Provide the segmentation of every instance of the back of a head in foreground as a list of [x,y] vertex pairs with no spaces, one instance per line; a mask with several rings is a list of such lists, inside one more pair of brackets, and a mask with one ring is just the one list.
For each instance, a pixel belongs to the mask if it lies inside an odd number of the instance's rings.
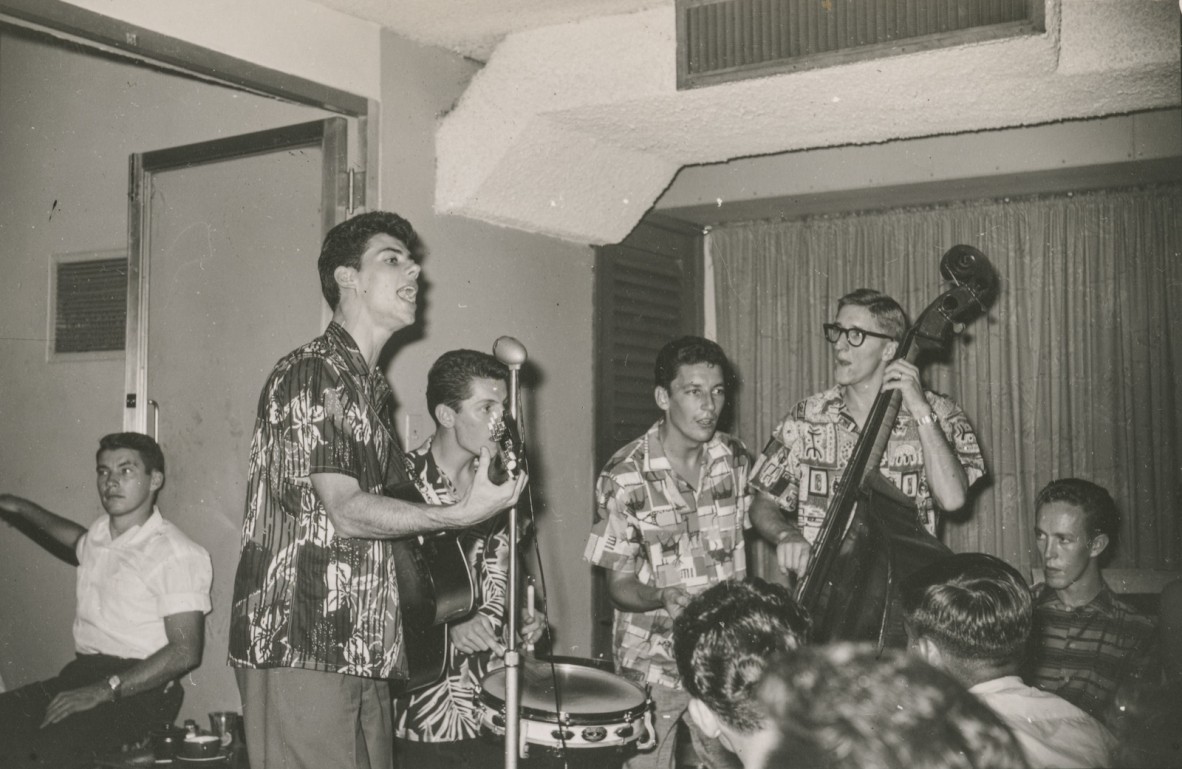
[[948,674],[907,653],[890,649],[880,653],[870,645],[837,644],[803,648],[782,656],[768,670],[758,693],[780,733],[780,742],[764,764],[765,769],[993,769],[1023,769],[1027,766],[1019,743],[1001,719]]

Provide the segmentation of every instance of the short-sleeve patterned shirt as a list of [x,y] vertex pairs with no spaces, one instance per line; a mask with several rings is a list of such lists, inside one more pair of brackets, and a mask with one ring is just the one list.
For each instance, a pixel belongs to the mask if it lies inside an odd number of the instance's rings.
[[[395,700],[395,736],[412,741],[446,742],[477,738],[481,732],[481,715],[478,698],[483,677],[492,670],[504,665],[488,651],[467,655],[452,646],[446,675],[437,683]],[[505,595],[508,573],[508,533],[504,516],[496,516],[481,524],[462,530],[460,542],[476,577],[476,611],[491,620],[494,634],[501,637],[504,629]],[[459,501],[451,481],[437,464],[431,451],[433,437],[408,455],[412,477],[427,503],[440,505],[453,504]]]
[[1143,671],[1154,660],[1155,625],[1152,619],[1139,613],[1118,599],[1106,584],[1090,603],[1069,609],[1059,598],[1055,590],[1043,583],[1035,586],[1031,655],[1027,682],[1041,689],[1057,694],[1101,721],[1112,716],[1108,709],[1119,686],[1130,676]]
[[402,678],[406,675],[396,578],[388,541],[339,537],[312,485],[311,476],[317,473],[343,474],[355,478],[363,491],[379,495],[386,486],[407,480],[404,458],[391,426],[392,395],[382,371],[367,365],[353,338],[334,321],[321,336],[278,361],[261,393],[251,450],[240,559],[236,573],[230,621],[229,663],[236,667],[259,668],[290,667],[376,678]]
[[[749,527],[747,479],[749,464],[748,455],[740,440],[719,432],[705,445],[705,460],[694,488],[675,472],[661,445],[658,421],[646,434],[623,447],[609,461],[598,478],[596,519],[583,556],[593,564],[614,571],[634,573],[641,584],[658,588],[680,585],[693,595],[724,579],[742,579],[746,574],[744,530]],[[622,675],[639,682],[681,688],[672,648],[672,618],[664,608],[643,612],[615,611],[614,642],[616,664]]]
[[[797,513],[797,523],[807,541],[814,542],[860,435],[857,422],[847,408],[839,385],[799,402],[773,431],[772,436],[752,470],[751,487],[772,497],[784,511]],[[880,464],[881,473],[915,503],[921,524],[932,534],[936,534],[938,514],[928,483],[918,423],[905,408],[901,408]],[[961,408],[949,398],[926,391],[925,396],[971,485],[984,474],[984,462],[973,428]]]

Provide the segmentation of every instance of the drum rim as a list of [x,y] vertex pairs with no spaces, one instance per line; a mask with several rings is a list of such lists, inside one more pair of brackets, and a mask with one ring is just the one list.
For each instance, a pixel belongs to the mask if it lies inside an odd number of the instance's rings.
[[[601,726],[630,723],[643,717],[649,706],[649,698],[645,690],[633,682],[597,667],[573,662],[555,663],[557,667],[581,668],[603,673],[634,688],[641,697],[641,701],[637,704],[614,710],[576,713],[569,713],[567,720],[561,722],[555,710],[541,710],[525,705],[521,705],[521,716],[533,721],[562,726]],[[478,697],[482,704],[499,712],[504,712],[505,706],[504,699],[488,691],[485,684],[492,677],[505,674],[505,667],[487,673],[481,681],[481,687]]]

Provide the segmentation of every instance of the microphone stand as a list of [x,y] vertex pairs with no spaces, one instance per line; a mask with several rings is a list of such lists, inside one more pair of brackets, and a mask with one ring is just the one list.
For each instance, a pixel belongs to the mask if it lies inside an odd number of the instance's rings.
[[[520,728],[520,684],[521,660],[517,640],[519,629],[518,573],[519,569],[518,546],[518,511],[516,504],[508,509],[508,538],[509,542],[508,579],[506,590],[507,629],[506,650],[504,659],[506,675],[505,684],[505,769],[517,769],[521,747]],[[518,418],[519,372],[526,359],[526,350],[520,342],[512,337],[502,335],[493,344],[493,355],[510,369],[508,411],[520,429]]]

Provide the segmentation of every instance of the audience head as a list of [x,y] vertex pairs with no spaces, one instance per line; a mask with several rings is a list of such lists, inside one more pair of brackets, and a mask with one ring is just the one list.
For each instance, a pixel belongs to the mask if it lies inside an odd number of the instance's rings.
[[1032,602],[1029,587],[1018,571],[1000,559],[983,553],[963,553],[948,556],[917,570],[901,582],[899,596],[910,646],[929,662],[945,669],[966,686],[1014,673],[1019,669],[1031,630]]
[[[103,504],[108,513],[114,515],[133,511],[145,504],[154,504],[159,491],[163,487],[165,478],[165,461],[161,448],[153,438],[145,434],[136,432],[121,432],[104,435],[99,441],[100,445],[96,453],[96,464],[98,468],[98,490]],[[130,457],[119,458],[119,452],[127,451]]]
[[1020,746],[1004,721],[952,677],[915,656],[896,650],[879,651],[872,646],[842,644],[802,648],[782,656],[770,667],[758,694],[779,732],[779,742],[763,766],[772,769],[796,767],[820,769],[1021,769],[1027,766]]
[[360,268],[361,257],[375,235],[386,234],[402,242],[412,255],[418,255],[421,247],[420,240],[409,222],[393,212],[374,211],[358,215],[336,225],[325,236],[318,262],[318,269],[323,296],[332,310],[336,310],[340,301],[340,288],[336,281],[335,272],[338,267]]
[[899,303],[888,295],[872,289],[860,288],[844,295],[838,300],[837,313],[847,306],[865,307],[879,325],[881,332],[889,335],[897,342],[901,342],[908,327],[907,315]]
[[441,422],[436,408],[441,405],[447,406],[454,412],[460,412],[462,403],[472,395],[474,381],[484,379],[506,384],[509,378],[509,369],[492,355],[474,350],[461,349],[446,352],[435,361],[428,372],[426,396],[427,407],[437,425]]
[[666,343],[658,353],[654,367],[654,375],[655,385],[669,392],[672,384],[682,366],[691,366],[697,364],[705,364],[717,367],[722,375],[724,385],[729,393],[733,383],[730,363],[723,349],[716,342],[697,336],[684,336]]
[[728,580],[717,584],[692,599],[674,622],[674,653],[683,685],[691,697],[690,714],[703,731],[720,739],[726,747],[746,759],[759,732],[766,731],[766,715],[755,697],[755,690],[768,662],[778,654],[797,648],[806,641],[810,620],[786,588],[754,578],[741,581]]
[[1115,503],[1106,490],[1096,484],[1080,479],[1069,478],[1053,481],[1041,490],[1036,499],[1036,543],[1042,563],[1045,583],[1066,600],[1073,602],[1090,600],[1102,587],[1101,568],[1113,554],[1119,519]]

